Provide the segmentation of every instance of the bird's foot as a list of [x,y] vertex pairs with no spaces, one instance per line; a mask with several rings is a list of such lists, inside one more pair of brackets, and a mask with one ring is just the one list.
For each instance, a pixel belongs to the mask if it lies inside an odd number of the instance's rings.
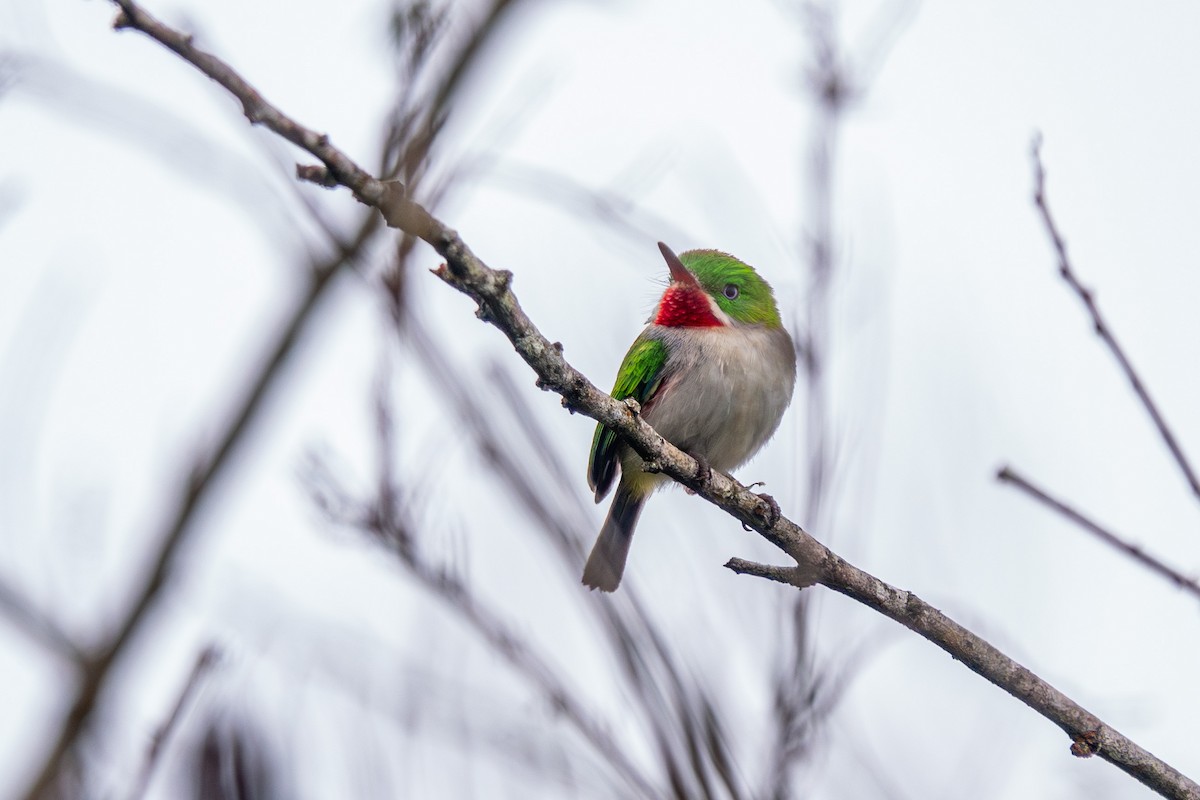
[[[781,516],[781,510],[779,505],[775,499],[770,495],[765,493],[759,493],[755,495],[762,500],[766,505],[766,511],[755,509],[763,520],[766,528],[770,529],[777,523]],[[754,530],[744,523],[742,525],[745,530],[749,531]],[[753,488],[763,483],[759,482],[751,485],[749,488]]]
[[[702,488],[707,489],[711,486],[712,474],[711,468],[707,460],[702,454],[689,452],[688,454],[697,461],[697,466],[695,478]],[[696,492],[689,488],[685,487],[685,491],[689,494],[695,494]]]
[[767,528],[771,528],[777,523],[781,516],[781,510],[779,505],[775,499],[771,495],[764,493],[759,493],[756,496],[763,500],[767,508],[762,515]]

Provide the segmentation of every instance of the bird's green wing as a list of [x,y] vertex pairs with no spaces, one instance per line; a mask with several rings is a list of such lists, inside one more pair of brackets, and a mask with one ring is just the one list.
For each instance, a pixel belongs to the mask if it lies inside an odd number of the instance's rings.
[[[647,406],[662,383],[666,353],[666,346],[657,339],[640,336],[633,344],[622,362],[612,394],[615,399],[622,400],[632,397],[643,407]],[[616,476],[618,463],[617,452],[619,443],[616,434],[602,425],[597,425],[590,455],[588,473],[589,486],[594,489],[597,503],[607,494]]]

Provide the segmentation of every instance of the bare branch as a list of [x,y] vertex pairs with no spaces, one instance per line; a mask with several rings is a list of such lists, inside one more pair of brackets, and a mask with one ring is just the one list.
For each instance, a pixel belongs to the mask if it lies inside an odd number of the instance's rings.
[[794,586],[801,589],[810,587],[816,583],[816,579],[799,566],[785,567],[770,565],[766,565],[739,558],[731,558],[724,566],[737,574],[744,575],[750,575]]
[[1065,503],[1051,496],[1015,472],[1006,465],[997,474],[997,479],[1006,483],[1010,483],[1079,526],[1110,546],[1124,553],[1134,560],[1173,583],[1178,587],[1200,598],[1200,583],[1165,564],[1157,558],[1146,553],[1140,546],[1130,543],[1096,523]]
[[1200,500],[1200,480],[1183,451],[1176,437],[1159,409],[1150,396],[1147,388],[1099,311],[1093,291],[1081,284],[1068,257],[1065,242],[1050,212],[1045,191],[1045,170],[1040,156],[1041,136],[1036,135],[1031,148],[1035,179],[1034,200],[1057,256],[1060,275],[1080,299],[1091,318],[1097,334],[1108,348],[1124,373],[1196,497]]
[[[642,458],[751,527],[816,575],[819,583],[860,602],[911,629],[1061,727],[1073,741],[1072,751],[1081,756],[1095,753],[1166,797],[1200,800],[1200,786],[1113,729],[1039,677],[910,592],[900,590],[847,563],[790,520],[781,517],[768,527],[768,504],[732,478],[716,472],[704,485],[697,481],[697,463],[657,434],[632,407],[605,395],[563,358],[561,348],[543,336],[526,316],[510,288],[512,273],[491,269],[472,253],[456,233],[406,197],[399,183],[384,184],[364,174],[322,136],[312,140],[301,134],[302,146],[320,158],[335,179],[354,190],[357,197],[379,209],[389,224],[426,241],[447,260],[434,274],[478,303],[477,316],[498,328],[537,375],[540,387],[560,394],[565,407],[599,421],[620,435]],[[262,103],[251,118],[284,135],[297,133],[297,125],[266,104],[250,86],[223,63],[195,49],[185,37],[144,14],[129,0],[115,0],[124,9],[123,22],[154,37],[235,93],[242,92]]]
[[382,195],[382,188],[377,181],[341,152],[331,146],[326,136],[304,127],[283,115],[227,64],[218,58],[194,46],[192,37],[163,24],[130,0],[113,0],[121,8],[112,26],[117,30],[134,29],[145,33],[196,67],[228,91],[241,102],[244,115],[253,124],[261,124],[320,159],[337,178],[339,183],[363,191],[376,198]]

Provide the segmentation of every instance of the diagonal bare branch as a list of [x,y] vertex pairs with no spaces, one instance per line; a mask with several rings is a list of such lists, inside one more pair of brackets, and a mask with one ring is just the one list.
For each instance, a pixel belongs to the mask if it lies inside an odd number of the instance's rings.
[[1164,563],[1160,560],[1144,551],[1140,546],[1130,543],[1093,521],[1062,501],[1055,498],[1005,465],[997,474],[997,479],[1015,486],[1112,547],[1123,553],[1180,588],[1200,598],[1200,583]]
[[[510,288],[512,273],[491,269],[474,255],[458,234],[406,197],[400,184],[385,184],[364,173],[324,137],[300,135],[298,143],[325,163],[325,176],[353,190],[358,198],[378,208],[389,224],[425,241],[447,260],[435,273],[440,279],[478,302],[477,316],[500,330],[538,377],[538,385],[560,395],[564,406],[598,421],[615,431],[647,462],[749,526],[794,559],[821,584],[862,603],[911,629],[1062,728],[1073,741],[1072,752],[1079,756],[1098,755],[1165,797],[1200,800],[1200,786],[1126,737],[1030,671],[913,594],[890,585],[846,562],[784,516],[767,525],[770,512],[764,500],[730,477],[715,472],[703,486],[698,482],[696,461],[665,440],[642,419],[635,403],[616,401],[596,387],[563,358],[562,347],[543,336],[525,314]],[[121,22],[149,34],[235,93],[244,92],[258,104],[251,118],[286,137],[307,131],[268,104],[227,65],[194,48],[186,36],[144,14],[131,0],[115,0],[123,10]],[[306,170],[306,178],[321,178],[320,170]]]
[[1031,149],[1035,178],[1034,199],[1046,231],[1054,247],[1061,277],[1080,299],[1092,320],[1095,331],[1110,351],[1148,414],[1195,496],[1200,500],[1200,479],[1183,451],[1179,442],[1127,355],[1099,310],[1093,291],[1083,285],[1076,274],[1067,253],[1066,244],[1053,218],[1046,198],[1045,171],[1041,157],[1041,136],[1034,137]]

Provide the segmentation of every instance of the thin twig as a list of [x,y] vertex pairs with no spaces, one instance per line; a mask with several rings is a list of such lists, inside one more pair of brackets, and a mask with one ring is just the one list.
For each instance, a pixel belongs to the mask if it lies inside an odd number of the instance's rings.
[[[798,7],[803,17],[807,58],[805,81],[813,111],[806,166],[806,217],[802,230],[807,239],[807,284],[802,294],[806,311],[796,325],[801,375],[799,391],[803,396],[804,422],[795,451],[804,453],[802,517],[832,535],[831,517],[836,435],[830,404],[830,384],[827,369],[832,360],[834,279],[839,265],[836,244],[836,176],[841,131],[852,96],[853,75],[838,34],[835,8],[831,2],[806,2]],[[778,637],[779,657],[773,660],[772,678],[775,707],[766,791],[771,800],[787,800],[794,796],[795,774],[813,731],[812,725],[798,725],[811,701],[807,686],[796,677],[805,673],[812,655],[809,643],[813,606],[800,594],[784,600],[785,635]]]
[[659,239],[666,241],[694,241],[695,237],[686,233],[671,222],[646,209],[639,208],[630,197],[612,190],[590,187],[570,176],[533,164],[505,158],[480,169],[483,177],[556,207],[575,208],[618,233],[641,244]]
[[173,733],[177,728],[184,713],[203,680],[220,658],[220,652],[216,646],[210,645],[202,649],[195,662],[193,668],[169,715],[155,732],[146,753],[146,757],[137,783],[130,795],[131,800],[138,800],[146,795],[151,779],[167,743]]
[[997,474],[997,479],[1003,482],[1010,483],[1073,522],[1102,541],[1173,583],[1180,589],[1187,591],[1200,598],[1200,585],[1195,578],[1190,578],[1145,552],[1140,546],[1130,543],[1096,523],[1065,503],[1049,495],[1044,491],[1013,471],[1010,467],[1004,466]]
[[261,124],[320,159],[341,184],[365,193],[375,200],[383,195],[383,186],[343,153],[332,146],[327,136],[300,125],[280,112],[226,63],[194,45],[191,37],[162,23],[131,0],[112,0],[121,9],[113,24],[116,30],[132,29],[143,32],[193,65],[228,91],[241,102],[243,113],[252,124]]
[[797,566],[785,566],[767,565],[738,558],[730,558],[724,566],[736,574],[756,576],[777,582],[804,588],[815,583],[811,576],[805,576],[801,568]]
[[[1200,786],[1113,729],[1039,677],[910,592],[900,590],[847,563],[784,516],[767,526],[771,511],[766,502],[733,479],[715,472],[701,485],[696,461],[661,437],[632,408],[602,392],[563,358],[562,352],[533,325],[510,289],[512,273],[491,269],[473,254],[457,233],[406,197],[398,184],[385,185],[359,171],[342,168],[350,161],[322,138],[319,155],[333,177],[380,210],[388,223],[426,241],[447,260],[434,274],[478,303],[478,317],[499,329],[538,376],[539,385],[560,395],[564,406],[600,422],[621,436],[640,457],[658,464],[663,472],[750,526],[818,577],[818,582],[856,600],[909,628],[1061,727],[1073,741],[1072,751],[1081,756],[1097,754],[1165,797],[1200,800]],[[182,34],[155,21],[135,25],[153,38],[165,37],[174,51],[209,75],[210,57],[195,50]],[[275,109],[259,118],[268,128],[294,132],[294,124]],[[232,85],[259,95],[220,61],[220,74]],[[132,0],[117,0],[130,19],[138,19]]]
[[1068,257],[1065,242],[1051,214],[1046,197],[1044,168],[1040,153],[1042,140],[1039,134],[1033,140],[1031,150],[1035,177],[1034,200],[1056,253],[1060,275],[1079,298],[1092,319],[1095,331],[1108,348],[1124,373],[1196,497],[1200,500],[1200,480],[1183,451],[1181,446],[1128,357],[1099,311],[1093,291],[1083,286],[1078,278]]

